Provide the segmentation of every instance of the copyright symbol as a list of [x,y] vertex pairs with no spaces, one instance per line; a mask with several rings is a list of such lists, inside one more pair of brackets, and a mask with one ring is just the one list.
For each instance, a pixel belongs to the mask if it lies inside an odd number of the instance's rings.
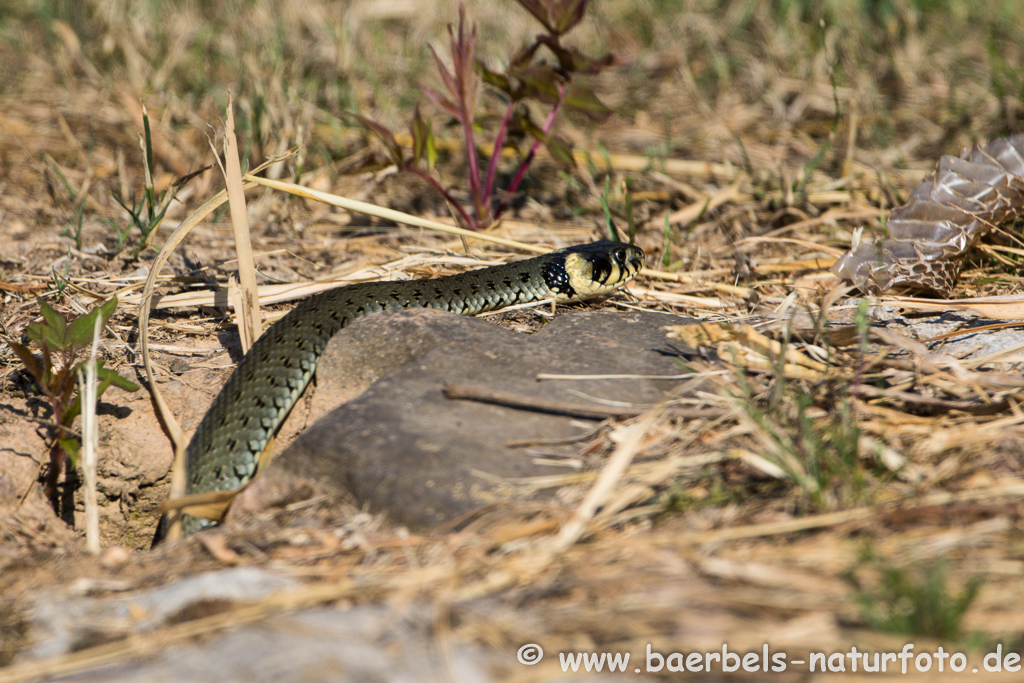
[[533,665],[541,661],[544,655],[542,647],[536,644],[528,643],[519,648],[517,654],[517,658],[519,662],[525,665]]

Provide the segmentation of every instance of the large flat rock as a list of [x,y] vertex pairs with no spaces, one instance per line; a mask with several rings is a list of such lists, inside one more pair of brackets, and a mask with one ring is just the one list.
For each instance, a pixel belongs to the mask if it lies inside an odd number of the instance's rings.
[[[318,369],[316,402],[343,399],[380,376],[361,396],[328,412],[281,453],[234,506],[233,515],[270,504],[299,489],[345,499],[415,529],[430,529],[482,506],[529,496],[508,482],[521,478],[567,473],[566,466],[532,458],[523,448],[510,448],[507,442],[525,439],[571,439],[586,431],[579,418],[444,397],[443,388],[447,382],[532,399],[545,399],[589,407],[610,403],[644,408],[664,400],[679,382],[656,378],[680,374],[680,350],[660,327],[690,322],[676,316],[645,312],[574,311],[560,314],[534,334],[520,334],[484,321],[428,310],[394,311],[359,320],[332,340]],[[632,375],[627,378],[537,380],[539,373],[578,375]]]

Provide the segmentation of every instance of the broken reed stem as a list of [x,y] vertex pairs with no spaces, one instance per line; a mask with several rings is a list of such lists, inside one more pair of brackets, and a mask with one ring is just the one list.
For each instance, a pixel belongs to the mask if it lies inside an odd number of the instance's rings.
[[224,153],[226,168],[223,168],[237,255],[240,290],[240,301],[234,302],[243,353],[247,352],[261,332],[254,260],[239,159],[238,146],[234,130],[233,105],[232,95],[229,91],[225,129]]
[[98,424],[96,412],[97,394],[97,383],[96,370],[98,346],[102,328],[101,318],[97,316],[95,323],[90,358],[84,365],[84,373],[80,369],[78,375],[82,416],[82,465],[85,482],[84,498],[86,523],[86,544],[88,551],[97,554],[101,549],[99,531],[97,485],[97,476]]

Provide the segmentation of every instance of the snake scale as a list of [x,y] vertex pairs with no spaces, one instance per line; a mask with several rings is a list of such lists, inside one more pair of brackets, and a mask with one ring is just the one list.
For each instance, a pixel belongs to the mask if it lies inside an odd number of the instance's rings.
[[[395,308],[433,308],[469,316],[517,304],[552,298],[560,302],[578,301],[611,292],[636,276],[644,262],[641,248],[617,242],[601,241],[555,251],[538,257],[429,280],[360,283],[329,290],[305,300],[268,329],[244,356],[195,431],[186,452],[187,494],[234,490],[253,478],[260,456],[312,377],[320,357],[331,337],[357,318]],[[200,529],[206,522],[184,514],[183,527],[186,533]],[[154,542],[162,540],[166,524],[160,523]]]

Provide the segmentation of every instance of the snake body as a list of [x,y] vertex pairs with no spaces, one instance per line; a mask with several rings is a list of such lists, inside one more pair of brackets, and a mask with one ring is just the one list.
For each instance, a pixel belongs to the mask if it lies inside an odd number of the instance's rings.
[[[360,283],[325,291],[302,302],[270,328],[252,346],[234,371],[196,430],[186,451],[187,494],[234,490],[254,477],[259,457],[311,379],[329,338],[357,318],[395,308],[433,308],[469,316],[509,306],[551,298],[564,303],[606,294],[632,279],[643,265],[643,251],[637,247],[617,242],[601,241],[559,250],[534,258],[430,280]],[[202,527],[205,522],[185,514],[183,522],[186,533]],[[156,540],[163,536],[163,523]]]

